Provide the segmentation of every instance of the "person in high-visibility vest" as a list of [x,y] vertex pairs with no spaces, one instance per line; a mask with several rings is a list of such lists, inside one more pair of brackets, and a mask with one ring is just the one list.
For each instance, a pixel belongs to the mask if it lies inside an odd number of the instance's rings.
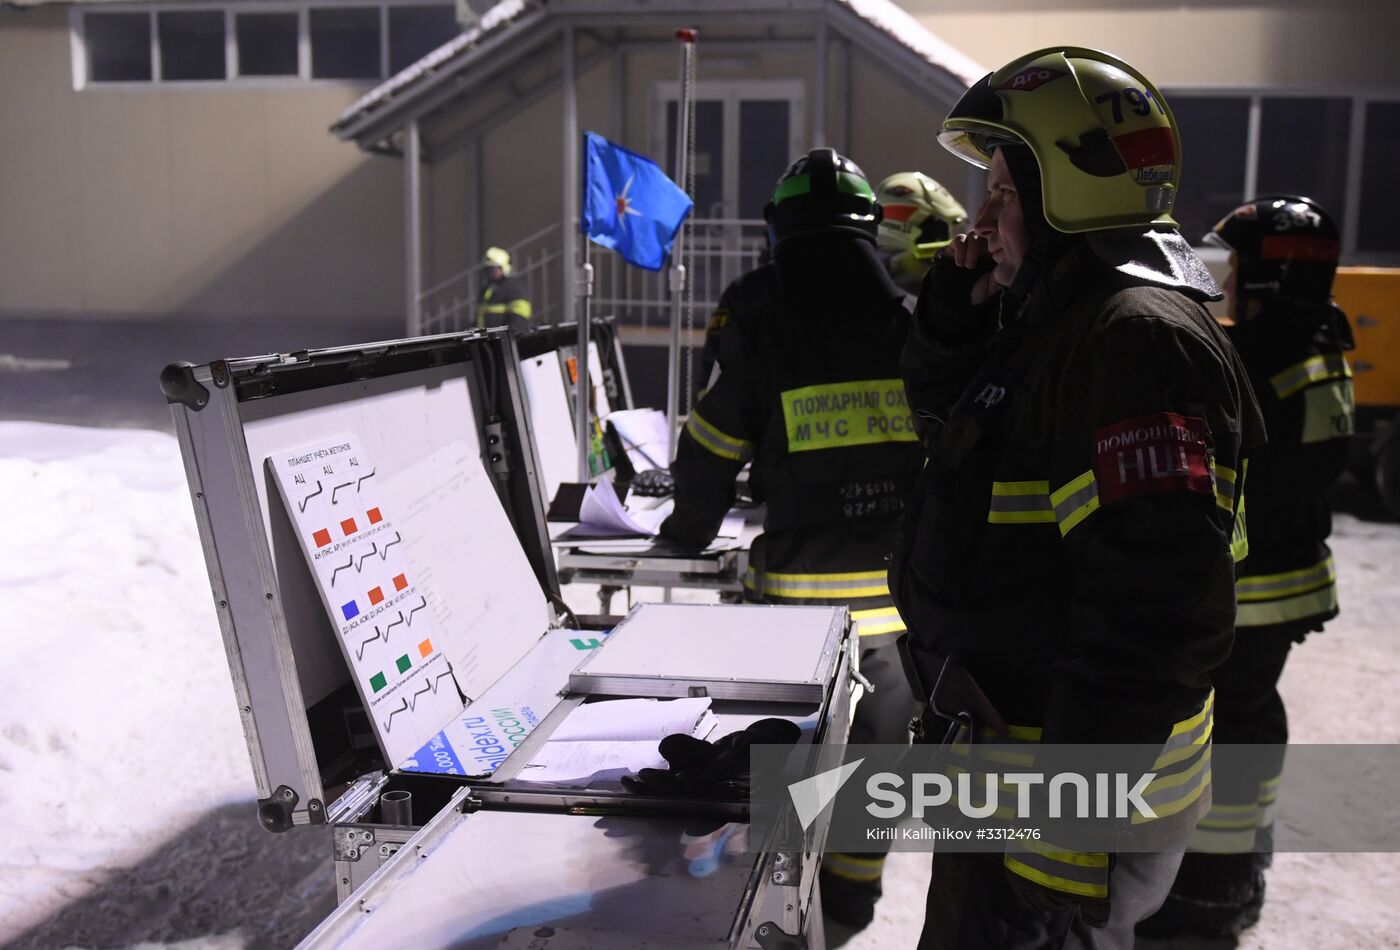
[[512,267],[510,254],[502,248],[492,247],[485,252],[482,264],[487,278],[477,309],[476,324],[478,328],[506,326],[514,333],[522,332],[529,328],[533,310],[518,280],[511,276]]
[[1215,740],[1221,744],[1260,746],[1259,753],[1218,759],[1214,772],[1212,809],[1195,831],[1167,903],[1139,931],[1150,936],[1234,936],[1258,921],[1264,900],[1264,872],[1272,858],[1272,829],[1288,733],[1286,712],[1277,686],[1291,647],[1338,614],[1336,567],[1326,542],[1332,526],[1326,491],[1346,468],[1354,422],[1351,370],[1343,351],[1353,348],[1349,322],[1330,297],[1340,251],[1340,233],[1325,210],[1309,198],[1287,195],[1263,197],[1243,204],[1217,223],[1204,240],[1230,251],[1231,274],[1225,286],[1231,323],[1226,329],[1246,367],[1266,421],[1268,444],[1252,453],[1247,470],[1249,554],[1239,565],[1234,647],[1227,661],[1211,674],[1216,688]]
[[[754,542],[744,583],[748,600],[776,604],[848,605],[860,646],[859,669],[876,688],[857,703],[849,742],[907,744],[914,705],[903,682],[894,640],[904,627],[891,601],[885,572],[899,516],[923,460],[898,370],[909,319],[902,293],[877,256],[875,241],[881,209],[861,168],[829,148],[818,148],[792,164],[780,179],[764,214],[774,235],[773,261],[743,277],[743,293],[733,295],[716,376],[689,416],[674,461],[675,510],[660,528],[664,539],[699,546],[713,539],[736,495],[735,478],[752,459],[751,484],[760,484],[767,507],[763,534]],[[870,923],[880,893],[885,854],[876,847],[870,854],[826,854],[820,876],[823,909],[835,920],[856,928]]]

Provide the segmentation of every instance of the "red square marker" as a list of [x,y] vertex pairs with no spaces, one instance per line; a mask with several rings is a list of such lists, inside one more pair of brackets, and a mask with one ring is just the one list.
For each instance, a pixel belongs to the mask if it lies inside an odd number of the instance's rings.
[[431,654],[433,650],[433,648],[430,640],[425,639],[418,646],[420,656],[425,658]]
[[394,586],[396,591],[403,591],[408,585],[405,574],[401,574],[394,577],[393,580]]
[[379,509],[377,507],[371,509],[366,513],[370,524],[377,524],[383,519]]
[[354,518],[349,518],[344,520],[340,524],[341,530],[343,531],[344,535],[349,536],[355,533],[358,529]]
[[376,605],[384,600],[384,595],[380,586],[372,589],[368,593],[368,597],[372,605]]
[[321,529],[313,532],[313,540],[318,548],[323,547],[330,544],[332,539],[330,533],[327,529]]

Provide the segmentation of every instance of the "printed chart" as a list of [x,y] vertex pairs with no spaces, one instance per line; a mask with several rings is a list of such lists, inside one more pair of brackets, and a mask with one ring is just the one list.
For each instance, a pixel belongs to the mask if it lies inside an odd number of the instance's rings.
[[278,486],[326,609],[339,634],[338,638],[387,761],[397,762],[415,751],[463,708],[450,662],[439,648],[426,596],[419,588],[404,553],[404,537],[391,520],[381,498],[379,473],[353,435],[304,446],[268,458],[272,481]]

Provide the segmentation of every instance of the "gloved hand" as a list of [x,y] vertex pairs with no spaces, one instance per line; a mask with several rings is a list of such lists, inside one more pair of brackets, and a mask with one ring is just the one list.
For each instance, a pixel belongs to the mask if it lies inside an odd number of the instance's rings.
[[995,295],[983,300],[984,286],[989,279],[995,263],[990,257],[983,256],[971,268],[956,262],[952,253],[945,251],[937,255],[923,282],[916,309],[916,327],[926,333],[941,346],[955,347],[964,345],[983,335],[993,327],[1000,304]]
[[[1091,927],[1100,928],[1108,924],[1111,908],[1110,897],[1091,897],[1058,890],[1038,884],[1007,868],[1006,876],[1012,888],[1030,905],[1048,916],[1077,911]],[[1109,855],[1109,869],[1113,865],[1113,855]],[[1105,868],[1105,882],[1109,870]]]
[[750,788],[749,763],[749,747],[753,744],[794,744],[800,735],[800,729],[788,720],[769,718],[752,723],[745,730],[725,736],[713,743],[684,734],[669,735],[660,742],[659,751],[669,764],[669,769],[641,769],[636,776],[624,776],[621,781],[627,789],[643,794],[674,797],[739,800],[748,796]]
[[647,497],[663,497],[674,493],[675,487],[674,478],[668,469],[653,469],[637,473],[630,484],[630,490],[640,496]]

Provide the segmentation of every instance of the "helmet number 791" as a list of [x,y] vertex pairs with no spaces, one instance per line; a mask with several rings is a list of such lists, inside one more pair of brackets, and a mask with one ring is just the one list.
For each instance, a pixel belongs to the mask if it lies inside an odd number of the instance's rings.
[[1123,107],[1122,102],[1126,100],[1133,113],[1140,116],[1149,116],[1154,105],[1161,114],[1165,115],[1165,109],[1150,89],[1139,89],[1129,86],[1119,90],[1110,90],[1095,97],[1095,103],[1111,103],[1114,123],[1121,124],[1124,120]]

